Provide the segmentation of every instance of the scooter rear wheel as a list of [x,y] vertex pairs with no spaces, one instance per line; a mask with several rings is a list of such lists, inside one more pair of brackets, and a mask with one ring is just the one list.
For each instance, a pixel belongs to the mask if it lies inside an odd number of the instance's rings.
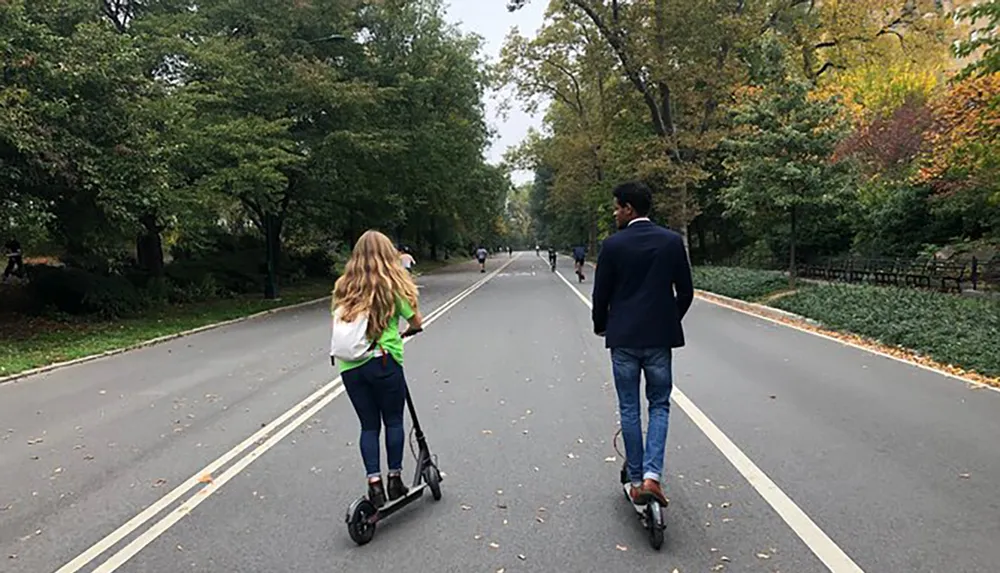
[[431,492],[432,497],[435,501],[439,501],[442,497],[442,494],[440,484],[441,478],[439,470],[435,466],[429,465],[423,471],[423,476]]
[[348,520],[348,531],[351,538],[357,545],[364,545],[370,542],[373,538],[375,533],[376,527],[375,523],[369,523],[370,518],[376,514],[377,510],[371,502],[366,499],[358,502]]
[[653,549],[659,551],[663,545],[664,539],[664,524],[661,505],[655,501],[648,504],[646,510],[646,524],[648,532],[650,544]]

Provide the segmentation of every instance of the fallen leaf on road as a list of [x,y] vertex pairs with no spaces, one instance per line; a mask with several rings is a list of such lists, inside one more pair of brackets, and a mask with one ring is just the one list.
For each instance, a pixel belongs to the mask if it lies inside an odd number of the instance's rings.
[[489,545],[490,548],[497,549],[501,546],[495,542],[491,542]]
[[568,453],[567,456],[570,459],[576,459],[576,458],[575,454],[571,453]]
[[183,548],[179,543],[176,547],[177,550],[179,551],[183,551]]
[[99,393],[101,395],[106,395],[106,390],[100,390]]
[[516,557],[519,557],[517,558],[523,561],[526,560],[526,556],[524,554],[520,554]]
[[162,486],[166,484],[167,482],[164,478],[159,478],[154,482],[152,487],[157,488]]
[[721,563],[717,564],[710,569],[713,571],[721,571],[724,569],[725,565]]
[[711,509],[712,507],[713,509],[713,504],[711,503],[707,503],[707,508]]
[[462,511],[467,511],[472,509],[472,507],[468,505],[464,504],[460,506]]
[[206,473],[199,478],[199,483],[205,484],[209,484],[214,482],[214,478],[213,477],[210,473]]
[[503,490],[497,490],[497,495],[503,495]]
[[616,544],[616,549],[620,551],[627,551],[627,546],[622,545],[618,544],[617,546]]
[[529,415],[533,414],[531,409],[527,409],[529,410],[526,410],[526,414]]
[[727,523],[732,521],[732,519],[730,518],[723,518],[722,521],[723,523]]
[[496,505],[497,508],[502,509],[507,509],[507,504],[501,502]]
[[763,559],[765,560],[770,558],[770,555],[766,553],[757,553],[756,555],[759,559]]
[[730,558],[727,557],[727,556],[724,556],[720,557],[720,560],[724,562],[730,562]]
[[34,445],[44,442],[43,438],[37,438],[35,439],[30,439],[27,441],[27,445]]
[[720,505],[721,508],[727,508],[731,506],[731,503],[729,502],[725,502]]
[[544,518],[543,518],[540,516],[536,516],[536,521],[541,524],[544,524],[545,522]]
[[584,442],[585,441],[581,438],[578,438],[577,441],[579,444],[583,444]]
[[962,473],[958,476],[962,479],[968,479],[971,477],[969,473]]
[[9,554],[8,557],[8,559],[17,559],[17,554]]
[[719,551],[718,550],[718,549],[714,547],[712,547],[711,549],[710,547],[710,552],[714,553]]
[[482,537],[483,536],[479,534],[475,534],[477,535],[474,535],[474,540],[480,540]]
[[492,431],[490,430],[482,430],[482,434],[487,435],[491,435],[492,433]]
[[500,568],[495,572],[498,573],[505,573],[505,568]]
[[611,457],[606,457],[604,460],[605,462],[610,463],[616,462],[617,459],[616,456],[609,456]]
[[62,467],[57,467],[53,472],[54,474],[58,474],[62,473],[63,469]]

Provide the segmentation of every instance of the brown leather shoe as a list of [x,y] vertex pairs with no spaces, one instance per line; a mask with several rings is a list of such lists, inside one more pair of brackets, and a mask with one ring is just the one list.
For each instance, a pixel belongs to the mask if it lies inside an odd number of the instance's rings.
[[642,490],[652,499],[656,499],[661,505],[666,506],[668,505],[669,501],[664,494],[662,490],[661,484],[657,481],[650,479],[645,479],[642,485]]
[[647,505],[653,498],[653,497],[650,493],[646,491],[642,484],[638,485],[639,486],[630,485],[629,496],[632,503],[639,506]]

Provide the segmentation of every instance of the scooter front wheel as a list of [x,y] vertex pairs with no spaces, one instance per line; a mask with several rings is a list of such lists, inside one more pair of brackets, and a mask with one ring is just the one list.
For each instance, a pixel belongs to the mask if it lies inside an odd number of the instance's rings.
[[355,503],[350,511],[347,522],[349,535],[354,542],[359,545],[364,545],[368,543],[373,539],[377,525],[370,519],[378,513],[376,508],[368,499],[361,499],[355,502]]

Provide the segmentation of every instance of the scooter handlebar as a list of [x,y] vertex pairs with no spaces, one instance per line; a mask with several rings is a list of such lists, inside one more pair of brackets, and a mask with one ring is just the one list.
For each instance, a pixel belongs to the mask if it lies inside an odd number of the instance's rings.
[[407,338],[413,336],[422,332],[424,328],[420,328],[416,329],[411,328],[401,334],[402,339],[403,338]]

